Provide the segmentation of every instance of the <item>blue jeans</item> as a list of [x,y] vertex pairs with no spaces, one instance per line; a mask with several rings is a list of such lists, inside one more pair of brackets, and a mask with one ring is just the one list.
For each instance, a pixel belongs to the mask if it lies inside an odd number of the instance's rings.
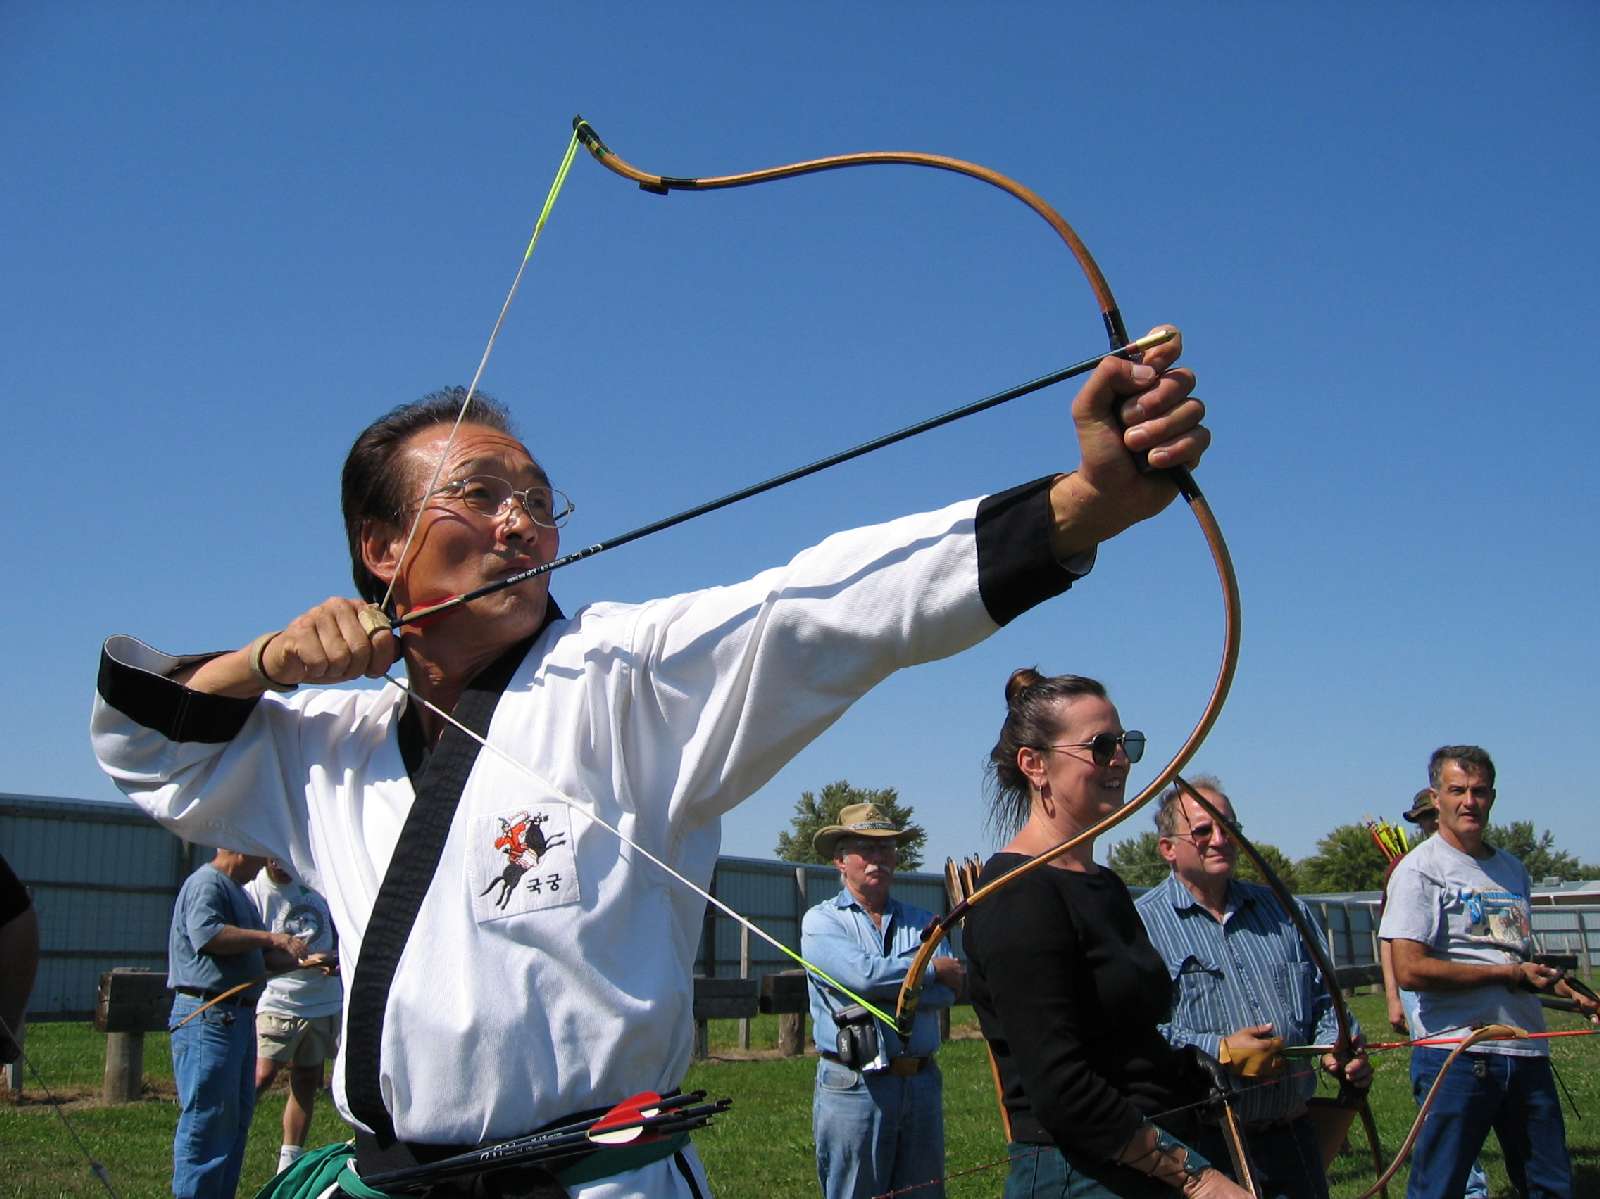
[[237,1189],[250,1121],[255,1107],[254,1065],[255,1061],[254,1010],[225,1003],[214,1006],[179,1029],[177,1025],[204,1002],[194,996],[176,995],[168,1028],[173,1029],[170,1040],[180,1111],[174,1143],[172,1190],[177,1199],[233,1199]]
[[[1463,1193],[1469,1170],[1492,1127],[1500,1143],[1511,1184],[1527,1199],[1571,1199],[1573,1183],[1559,1098],[1548,1058],[1495,1053],[1465,1053],[1446,1074],[1413,1151],[1407,1199],[1458,1199]],[[1420,1103],[1448,1055],[1445,1049],[1419,1046],[1413,1050],[1411,1073],[1414,1094]]]
[[[1475,1158],[1471,1165],[1461,1199],[1489,1199],[1489,1191],[1486,1174],[1479,1160]],[[1414,1038],[1422,1036],[1419,1014],[1419,998],[1416,992],[1401,988],[1398,992],[1407,1021],[1410,1036]],[[1416,1073],[1413,1068],[1413,1080]]]
[[813,1126],[819,1179],[825,1199],[867,1199],[891,1190],[934,1182],[915,1191],[919,1199],[943,1199],[944,1151],[941,1073],[931,1059],[918,1074],[899,1078],[885,1071],[862,1073],[827,1059],[819,1059],[814,1091]]
[[[1012,1142],[1008,1146],[1010,1165],[1002,1199],[1172,1199],[1178,1192],[1164,1183],[1128,1168],[1106,1163],[1096,1169],[1097,1177],[1072,1165],[1056,1146]],[[1198,1149],[1189,1148],[1189,1162],[1196,1167],[1210,1165],[1209,1159]],[[1185,1143],[1162,1131],[1158,1136],[1158,1142],[1163,1149]]]

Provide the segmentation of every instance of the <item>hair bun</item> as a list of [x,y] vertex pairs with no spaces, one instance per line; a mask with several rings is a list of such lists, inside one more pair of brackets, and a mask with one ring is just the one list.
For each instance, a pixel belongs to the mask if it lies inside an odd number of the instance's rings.
[[1016,669],[1007,680],[1005,694],[1008,705],[1014,704],[1025,691],[1045,681],[1039,673],[1037,665]]

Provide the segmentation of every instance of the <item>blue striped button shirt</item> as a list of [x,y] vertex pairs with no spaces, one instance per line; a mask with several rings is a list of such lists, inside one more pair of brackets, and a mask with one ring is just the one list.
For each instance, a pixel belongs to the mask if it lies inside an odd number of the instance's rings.
[[[1331,1044],[1338,1033],[1331,1000],[1312,957],[1274,895],[1264,886],[1230,880],[1224,917],[1220,922],[1172,874],[1166,880],[1137,899],[1135,905],[1153,944],[1166,963],[1172,983],[1172,1019],[1160,1029],[1173,1045],[1192,1044],[1216,1057],[1222,1039],[1243,1027],[1267,1024],[1290,1044]],[[1238,1110],[1241,1119],[1250,1122],[1278,1120],[1298,1114],[1316,1089],[1316,1068],[1304,1058],[1288,1062],[1288,1076],[1270,1085],[1245,1086]],[[1320,942],[1323,936],[1303,903],[1295,900]],[[1352,1018],[1352,1036],[1360,1033]]]

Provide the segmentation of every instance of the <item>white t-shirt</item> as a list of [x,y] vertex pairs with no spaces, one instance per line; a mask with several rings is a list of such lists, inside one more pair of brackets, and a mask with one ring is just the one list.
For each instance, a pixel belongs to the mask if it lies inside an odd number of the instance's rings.
[[[1521,862],[1497,849],[1484,859],[1473,858],[1435,834],[1405,856],[1392,874],[1380,934],[1384,940],[1414,940],[1448,961],[1499,965],[1529,960],[1533,952],[1530,909],[1531,879]],[[1429,1037],[1481,1023],[1507,1023],[1531,1032],[1545,1029],[1543,1011],[1536,994],[1495,983],[1473,988],[1418,991],[1418,1036]],[[1548,1055],[1545,1041],[1491,1041],[1475,1046],[1473,1051],[1528,1056]]]
[[[280,885],[263,870],[244,887],[271,932],[286,932],[307,942],[308,953],[335,954],[337,943],[329,907],[321,895],[296,880]],[[338,1014],[343,1004],[343,985],[340,977],[311,968],[271,976],[256,1010],[301,1018],[312,1018]]]

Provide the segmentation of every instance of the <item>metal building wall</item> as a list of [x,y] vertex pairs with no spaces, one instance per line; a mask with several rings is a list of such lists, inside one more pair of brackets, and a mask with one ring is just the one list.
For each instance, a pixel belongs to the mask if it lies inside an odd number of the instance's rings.
[[[31,1019],[84,1019],[92,1012],[100,973],[118,966],[164,969],[171,909],[182,880],[213,851],[184,844],[128,803],[103,803],[0,793],[0,851],[32,893],[41,923],[42,961],[29,1009]],[[804,910],[835,895],[840,886],[835,868],[726,856],[718,860],[711,893],[796,950]],[[721,978],[740,977],[742,941],[748,941],[749,977],[795,967],[791,960],[708,905],[696,962],[696,973]],[[1376,960],[1376,896],[1305,897],[1327,938],[1336,965],[1364,964]],[[1531,915],[1541,949],[1578,953],[1585,971],[1600,955],[1600,905],[1535,906]],[[941,914],[947,908],[942,876],[923,872],[897,875],[894,894],[902,900]],[[959,954],[959,932],[952,941]]]
[[[799,949],[801,919],[808,908],[835,896],[841,887],[836,867],[798,864],[770,860],[723,856],[718,860],[710,893],[789,947]],[[716,978],[740,978],[742,949],[747,942],[749,966],[747,977],[759,978],[770,972],[797,968],[795,962],[760,938],[747,933],[739,923],[708,905],[694,972]],[[892,893],[896,899],[941,914],[948,908],[942,875],[925,873],[897,873]]]
[[[103,803],[0,793],[0,851],[30,892],[40,921],[41,962],[28,1010],[32,1018],[86,1018],[92,1013],[100,973],[118,966],[165,969],[168,927],[178,887],[191,869],[189,848],[128,803]],[[198,851],[203,860],[211,851]]]

